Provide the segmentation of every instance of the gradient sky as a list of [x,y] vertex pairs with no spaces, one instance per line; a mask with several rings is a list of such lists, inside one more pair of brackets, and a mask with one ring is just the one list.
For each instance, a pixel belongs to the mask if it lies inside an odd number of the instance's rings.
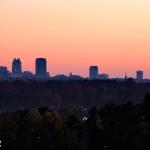
[[23,70],[30,70],[34,71],[34,62],[36,57],[46,57],[48,61],[48,70],[52,76],[56,74],[67,74],[71,72],[74,74],[79,74],[84,76],[88,76],[88,69],[89,65],[98,65],[100,69],[100,72],[107,72],[112,77],[124,76],[125,71],[130,76],[135,76],[135,71],[141,69],[145,71],[145,77],[150,77],[150,0],[0,0],[0,65],[7,65],[10,70],[13,57],[20,57],[23,63]]

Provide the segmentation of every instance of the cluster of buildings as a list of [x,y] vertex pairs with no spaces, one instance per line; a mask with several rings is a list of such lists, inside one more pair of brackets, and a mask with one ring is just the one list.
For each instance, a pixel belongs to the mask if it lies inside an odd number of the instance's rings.
[[18,58],[14,58],[12,62],[12,72],[8,71],[8,68],[4,66],[0,66],[0,79],[13,78],[34,79],[47,79],[64,80],[69,80],[67,79],[78,80],[82,79],[84,78],[78,75],[74,75],[71,73],[70,72],[69,76],[63,75],[64,74],[54,76],[53,78],[51,77],[50,76],[48,71],[47,73],[47,62],[46,58],[36,58],[35,63],[35,73],[33,73],[30,71],[23,71],[22,68],[22,63],[20,59]]
[[36,77],[43,78],[49,77],[49,73],[47,71],[47,62],[45,58],[37,58],[35,62],[35,74],[31,73],[33,72],[27,71],[22,71],[22,63],[20,59],[18,58],[14,58],[12,64],[12,72],[9,72],[7,68],[8,67],[2,66],[0,66],[0,76],[1,78],[8,77],[19,78],[23,77],[28,78]]
[[[89,79],[93,80],[93,79],[108,80],[109,79],[109,75],[105,73],[101,74],[99,74],[99,70],[98,66],[90,66],[89,71]],[[138,71],[136,71],[136,79],[135,77],[136,81],[142,81],[144,78],[144,72],[140,70]],[[120,80],[118,79],[122,80],[126,80],[128,78],[126,74],[125,73],[125,77],[123,78],[115,78],[117,79]]]
[[[61,74],[62,75],[57,75],[53,77],[50,77],[49,72],[47,72],[47,62],[46,58],[36,58],[35,63],[35,73],[33,73],[30,71],[23,71],[22,68],[22,63],[20,59],[18,58],[14,58],[12,62],[12,72],[8,71],[7,67],[4,66],[0,66],[0,77],[1,79],[6,78],[29,78],[44,79],[48,79],[63,80],[69,80],[67,79],[77,80],[84,79],[84,78],[78,75],[74,75],[71,73],[70,72],[69,76]],[[109,79],[109,75],[105,73],[99,74],[99,70],[98,66],[90,66],[89,69],[89,77],[85,79],[96,80],[94,79],[107,80]],[[143,80],[144,73],[142,72],[144,71],[137,71],[136,74],[136,80],[139,81]],[[125,74],[125,78],[121,78],[124,79],[128,78],[127,77]]]
[[108,80],[109,78],[108,74],[102,73],[103,74],[99,74],[99,70],[98,66],[90,66],[89,69],[89,79],[93,80],[94,79]]

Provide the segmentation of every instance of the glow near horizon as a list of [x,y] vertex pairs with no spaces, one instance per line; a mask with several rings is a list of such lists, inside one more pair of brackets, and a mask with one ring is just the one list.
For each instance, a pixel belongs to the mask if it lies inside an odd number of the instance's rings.
[[149,59],[150,55],[150,1],[146,0],[78,0],[74,1],[66,0],[20,0],[0,0],[0,50],[1,52],[0,65],[6,65],[11,69],[11,62],[14,57],[20,57],[23,63],[23,70],[30,70],[34,71],[34,61],[36,57],[46,57],[48,60],[48,70],[51,75],[57,74],[73,72],[73,74],[79,74],[84,76],[88,76],[88,67],[91,65],[98,65],[101,72],[109,73],[111,77],[124,76],[125,71],[129,76],[135,76],[135,71],[140,69],[145,71],[145,76],[150,78],[150,63]]

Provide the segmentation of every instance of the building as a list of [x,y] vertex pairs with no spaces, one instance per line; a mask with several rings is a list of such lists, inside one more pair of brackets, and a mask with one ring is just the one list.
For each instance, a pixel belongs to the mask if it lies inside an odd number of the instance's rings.
[[0,73],[3,73],[1,74],[5,73],[4,74],[7,73],[8,69],[7,71],[7,67],[3,66],[0,66]]
[[34,77],[32,72],[28,71],[24,71],[23,74],[23,78],[28,78],[26,79],[30,78],[29,79]]
[[71,72],[69,75],[69,80],[83,80],[84,78],[78,75],[73,75]]
[[19,58],[15,59],[17,58],[14,58],[12,64],[12,75],[14,76],[18,76],[22,75],[22,64],[20,59]]
[[89,71],[89,79],[93,80],[94,79],[98,79],[98,66],[90,66]]
[[109,79],[109,75],[104,73],[103,74],[99,74],[98,77],[100,80],[108,80]]
[[50,78],[50,75],[48,71],[46,74],[47,79],[48,78]]
[[144,73],[143,72],[143,71],[140,70],[136,72],[136,79],[139,80],[143,80]]
[[45,58],[36,58],[35,67],[35,73],[36,77],[44,78],[47,77],[47,62]]
[[10,74],[10,73],[7,68],[7,67],[4,66],[0,66],[0,78],[4,78],[9,76]]
[[52,78],[55,80],[60,80],[64,81],[68,80],[68,76],[61,74],[57,75]]

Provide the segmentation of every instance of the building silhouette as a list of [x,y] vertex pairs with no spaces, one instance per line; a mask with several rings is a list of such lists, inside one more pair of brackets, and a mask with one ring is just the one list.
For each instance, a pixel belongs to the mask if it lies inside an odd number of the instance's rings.
[[15,59],[17,58],[14,58],[12,64],[12,75],[15,76],[20,76],[22,73],[22,64],[20,59],[19,58]]
[[35,73],[36,77],[43,77],[41,78],[46,77],[47,77],[47,62],[45,58],[36,58],[35,67]]
[[34,77],[32,72],[30,71],[24,71],[22,74],[23,78],[33,78]]
[[140,70],[136,72],[136,79],[139,80],[143,80],[144,72]]
[[89,79],[93,80],[94,79],[98,79],[98,66],[90,66],[89,71]]
[[103,74],[99,74],[98,77],[100,80],[108,80],[109,79],[109,75],[105,73],[101,73]]
[[2,66],[0,66],[0,78],[7,77],[11,74],[10,73],[7,68],[8,67]]

